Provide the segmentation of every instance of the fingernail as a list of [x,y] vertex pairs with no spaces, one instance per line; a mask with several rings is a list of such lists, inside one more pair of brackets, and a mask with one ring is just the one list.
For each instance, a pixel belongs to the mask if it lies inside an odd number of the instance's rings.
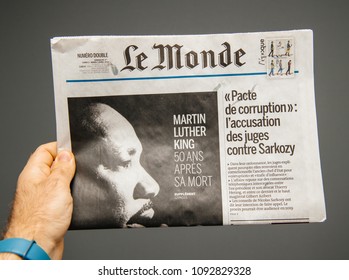
[[59,153],[56,159],[57,161],[62,162],[67,162],[71,161],[72,157],[70,153],[66,151],[63,151]]

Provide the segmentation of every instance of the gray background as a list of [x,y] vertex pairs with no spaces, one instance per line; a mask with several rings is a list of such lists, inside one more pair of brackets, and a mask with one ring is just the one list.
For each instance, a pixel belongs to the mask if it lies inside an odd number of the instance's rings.
[[328,218],[325,223],[295,225],[206,227],[128,230],[97,230],[69,232],[66,237],[65,259],[349,259],[349,187],[347,179],[348,169],[348,95],[346,91],[348,79],[348,1],[334,0],[329,1],[267,0],[212,1],[208,0],[184,1],[149,0],[131,1],[92,0],[28,1],[2,0],[0,6],[0,120],[1,124],[0,163],[1,192],[0,197],[0,227],[5,225],[17,178],[29,155],[38,145],[55,139],[55,116],[49,38],[62,35],[183,34],[226,33],[283,30],[309,28],[314,30],[315,58],[315,87],[321,159]]

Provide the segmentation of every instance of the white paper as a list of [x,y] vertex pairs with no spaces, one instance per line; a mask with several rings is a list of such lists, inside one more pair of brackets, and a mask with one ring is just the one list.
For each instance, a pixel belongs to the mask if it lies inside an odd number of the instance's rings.
[[72,228],[101,228],[116,227],[247,224],[317,222],[324,221],[326,216],[321,174],[316,119],[313,70],[313,39],[311,30],[234,34],[163,36],[118,36],[58,37],[51,40],[56,109],[58,149],[72,149],[77,158],[77,173],[72,188],[74,199],[74,210]]

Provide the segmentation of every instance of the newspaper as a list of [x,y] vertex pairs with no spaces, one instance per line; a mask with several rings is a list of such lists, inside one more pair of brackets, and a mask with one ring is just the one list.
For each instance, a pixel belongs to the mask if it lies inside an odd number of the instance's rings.
[[58,149],[72,149],[76,157],[77,169],[72,185],[74,205],[71,229],[176,226],[322,222],[326,216],[319,155],[313,79],[313,37],[311,29],[290,31],[234,34],[164,36],[102,36],[60,37],[51,39],[56,112]]

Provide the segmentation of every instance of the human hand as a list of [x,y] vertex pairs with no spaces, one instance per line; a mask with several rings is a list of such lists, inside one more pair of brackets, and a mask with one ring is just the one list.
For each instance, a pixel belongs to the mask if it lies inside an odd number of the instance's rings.
[[[55,141],[41,146],[32,154],[18,179],[16,192],[12,210],[8,226],[4,238],[22,238],[30,240],[35,240],[38,245],[44,249],[51,259],[61,259],[63,254],[64,242],[64,237],[71,221],[72,213],[72,204],[73,202],[70,190],[70,184],[75,172],[75,160],[72,152],[63,151],[57,154],[57,146]],[[16,258],[17,256],[10,254],[0,254],[0,258]]]

